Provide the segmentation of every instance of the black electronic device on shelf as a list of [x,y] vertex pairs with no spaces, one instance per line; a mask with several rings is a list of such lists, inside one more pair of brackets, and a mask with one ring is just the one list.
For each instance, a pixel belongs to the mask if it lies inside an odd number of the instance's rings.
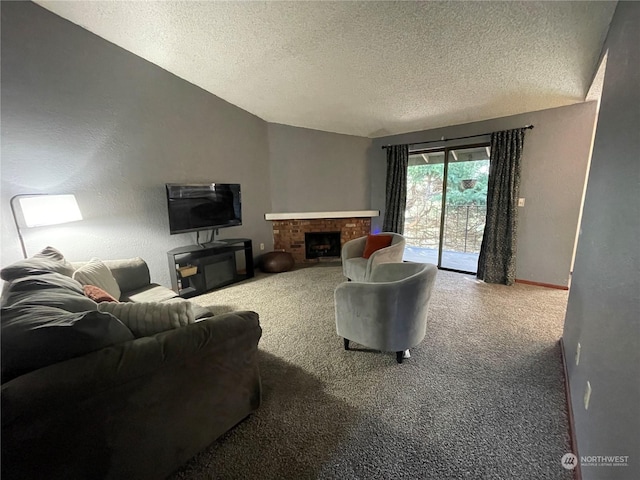
[[222,228],[242,225],[242,218],[241,191],[240,184],[221,183],[201,184],[166,184],[166,188],[170,233],[175,234],[205,230],[215,230]]

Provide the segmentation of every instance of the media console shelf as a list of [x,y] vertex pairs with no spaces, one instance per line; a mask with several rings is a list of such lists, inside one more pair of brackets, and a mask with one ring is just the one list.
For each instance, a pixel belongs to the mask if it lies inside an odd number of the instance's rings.
[[[167,252],[172,288],[177,293],[184,298],[192,297],[220,287],[241,281],[254,276],[254,271],[252,243],[250,239],[238,238],[240,239],[222,239],[212,243],[200,245],[193,245],[175,248]],[[245,273],[240,272],[237,267],[236,253],[244,251],[245,267]]]

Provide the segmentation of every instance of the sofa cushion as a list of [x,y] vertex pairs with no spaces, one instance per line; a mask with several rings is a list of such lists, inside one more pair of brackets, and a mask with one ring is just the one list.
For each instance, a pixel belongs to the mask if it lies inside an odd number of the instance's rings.
[[95,257],[78,269],[73,274],[73,278],[78,281],[83,285],[93,285],[102,289],[116,299],[119,299],[121,295],[121,290],[116,280],[107,266],[99,259]]
[[27,259],[19,261],[0,270],[0,278],[6,281],[11,281],[22,277],[47,273],[57,272],[69,277],[73,275],[73,268],[71,265],[57,249],[49,246],[33,256]]
[[142,303],[136,303],[130,302],[120,303],[106,302],[98,304],[98,310],[102,312],[107,312],[115,316],[127,326],[137,338],[141,337],[148,336],[168,330],[185,326],[194,322],[194,317],[192,307],[190,302],[184,300],[180,302],[166,302],[158,303],[154,302]]
[[120,300],[124,302],[127,301],[142,303],[147,302],[161,302],[178,297],[177,293],[166,287],[153,283],[142,288],[122,294]]
[[363,258],[367,259],[376,251],[386,247],[390,246],[393,239],[392,235],[381,235],[383,234],[371,235],[370,233],[367,237],[363,254]]
[[82,355],[115,344],[134,339],[131,331],[114,316],[94,310],[74,313],[51,306],[18,304],[1,308],[1,343],[2,383],[18,376],[48,365]]

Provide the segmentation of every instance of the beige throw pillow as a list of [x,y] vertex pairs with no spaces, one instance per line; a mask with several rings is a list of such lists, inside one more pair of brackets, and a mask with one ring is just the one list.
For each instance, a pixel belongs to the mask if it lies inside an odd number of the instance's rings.
[[109,268],[99,259],[95,257],[74,272],[72,278],[76,280],[84,286],[87,285],[93,285],[100,288],[116,299],[120,299],[121,291],[117,282],[113,276]]
[[98,303],[98,310],[112,314],[129,328],[136,337],[150,336],[164,331],[181,327],[195,322],[191,302],[186,301],[164,302],[160,303],[150,302],[137,303],[133,302],[116,303],[112,302]]

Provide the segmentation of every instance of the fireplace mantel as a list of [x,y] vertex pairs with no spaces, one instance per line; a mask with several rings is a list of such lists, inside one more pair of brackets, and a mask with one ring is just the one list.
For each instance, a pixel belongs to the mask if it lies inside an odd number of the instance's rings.
[[318,219],[354,218],[360,218],[365,217],[370,218],[379,216],[380,214],[379,210],[364,210],[360,211],[335,211],[313,212],[281,213],[265,213],[265,220],[295,220]]

